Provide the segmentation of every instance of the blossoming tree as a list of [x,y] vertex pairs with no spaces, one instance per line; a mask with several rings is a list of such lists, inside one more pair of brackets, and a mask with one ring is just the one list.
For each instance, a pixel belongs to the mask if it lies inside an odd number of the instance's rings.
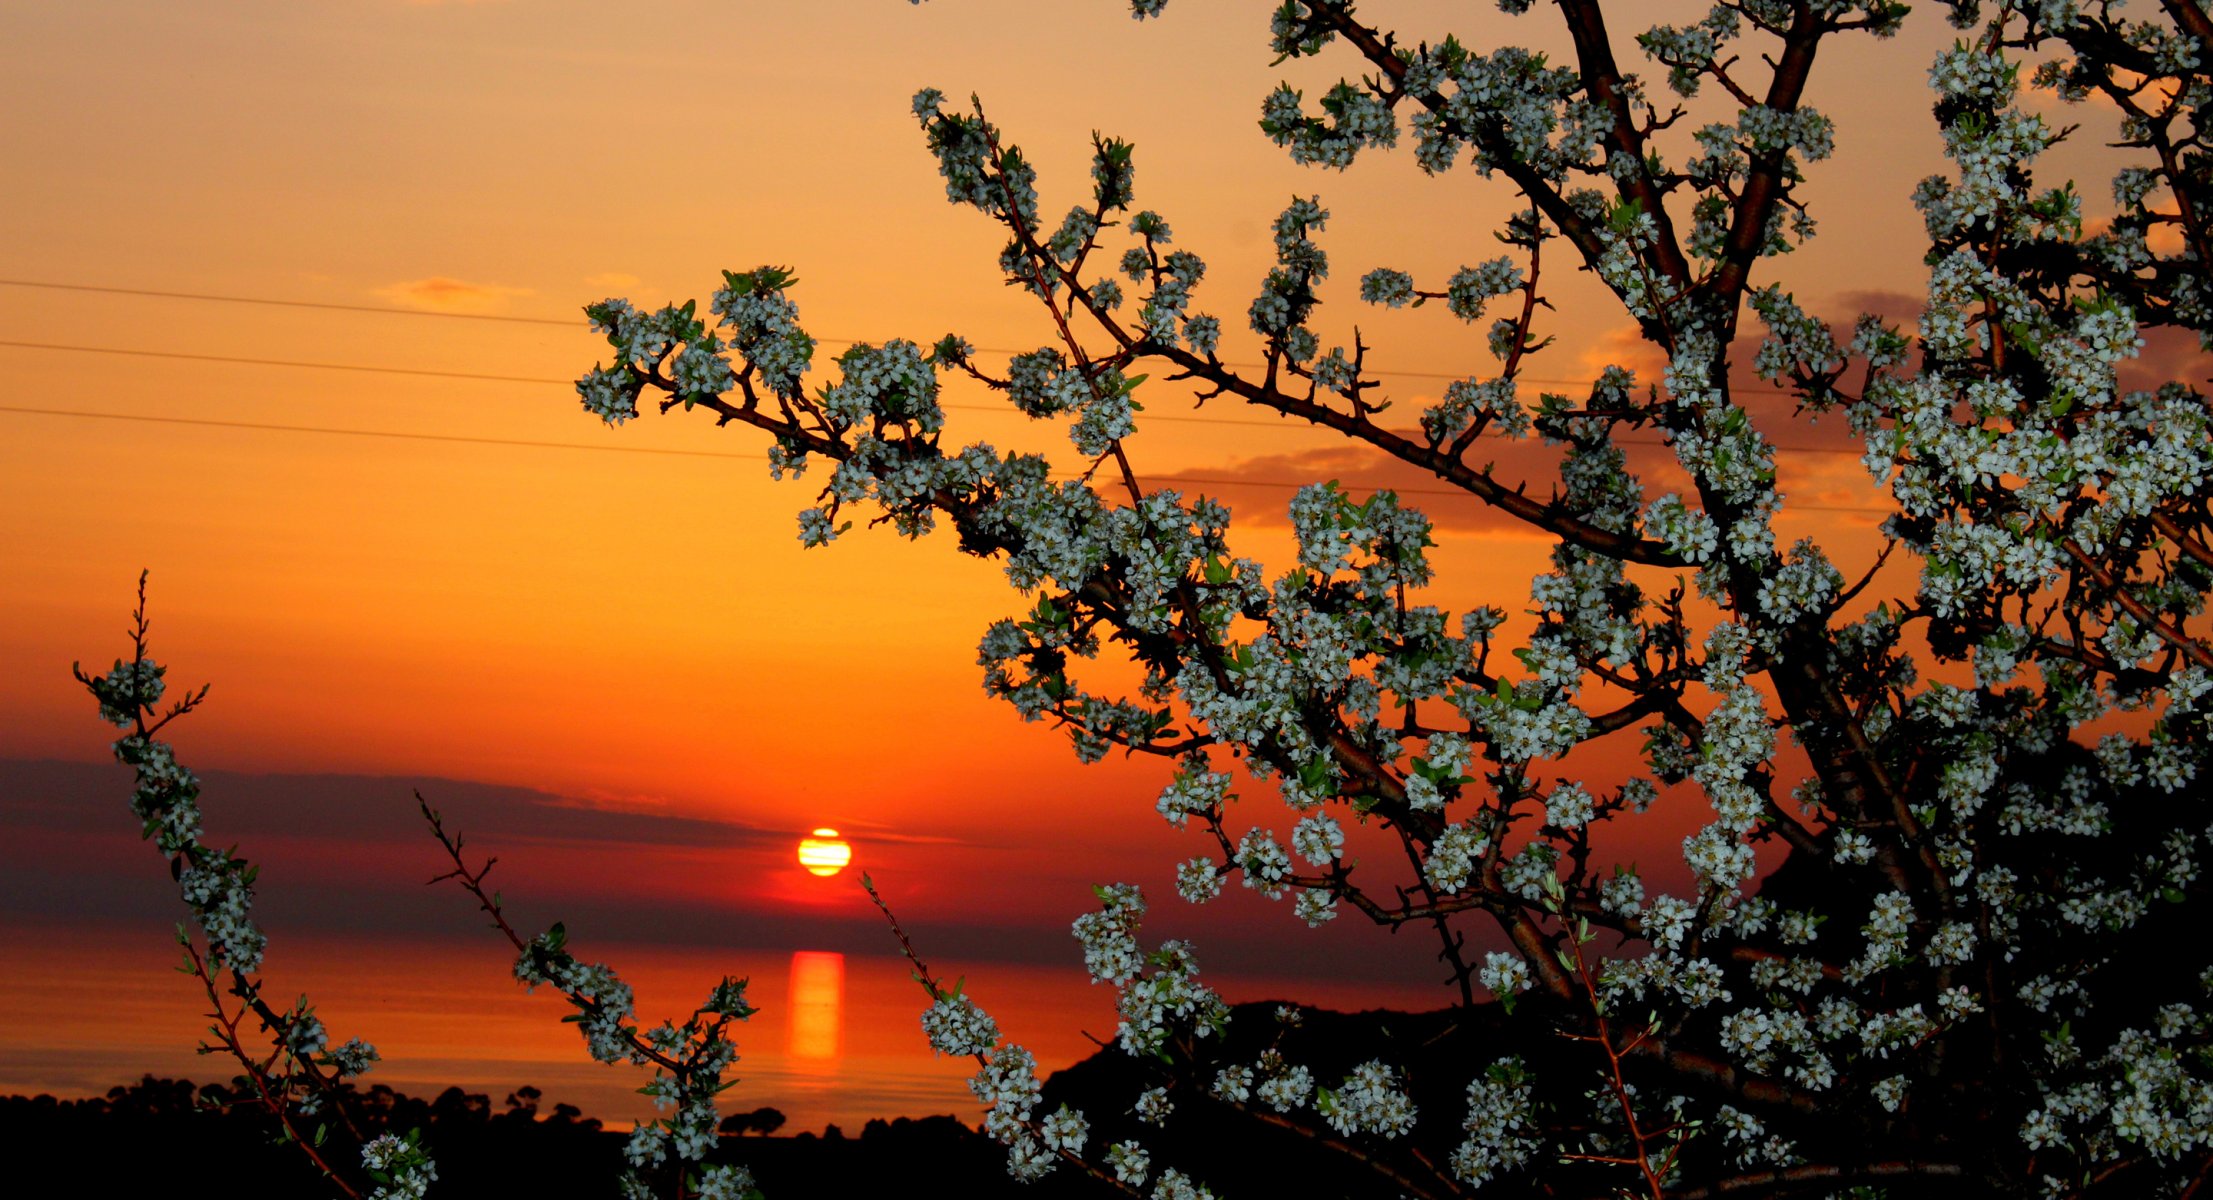
[[[1721,0],[1693,24],[1633,30],[1650,78],[1617,59],[1615,33],[1639,5],[1499,0],[1504,11],[1561,24],[1572,54],[1403,41],[1337,0],[1286,0],[1268,19],[1277,56],[1341,56],[1355,72],[1312,103],[1287,86],[1264,98],[1261,129],[1297,161],[1335,170],[1406,141],[1427,173],[1473,172],[1522,199],[1491,262],[1368,270],[1359,298],[1385,310],[1436,301],[1487,330],[1491,357],[1408,423],[1385,418],[1366,345],[1321,310],[1326,207],[1298,198],[1274,220],[1275,266],[1233,326],[1200,307],[1205,262],[1137,199],[1134,148],[1098,137],[1086,201],[1048,217],[1034,167],[984,114],[925,89],[913,106],[950,198],[1003,228],[1005,277],[1035,299],[1045,345],[995,371],[959,336],[851,347],[821,383],[786,268],[729,272],[709,303],[642,311],[615,299],[587,310],[616,353],[577,384],[585,409],[617,426],[651,403],[755,431],[778,477],[828,471],[798,535],[822,545],[870,511],[910,537],[948,521],[964,551],[1002,561],[1024,609],[982,635],[983,686],[1097,758],[1117,748],[1173,760],[1157,811],[1198,840],[1177,890],[1203,903],[1234,879],[1316,925],[1343,915],[1432,934],[1463,1015],[1419,1061],[1377,1053],[1337,1074],[1277,1043],[1230,1055],[1229,1009],[1199,981],[1192,947],[1139,943],[1145,897],[1117,883],[1075,927],[1089,972],[1120,990],[1119,1042],[1153,1073],[1124,1114],[1043,1108],[1033,1062],[976,1003],[923,969],[931,1044],[979,1059],[975,1088],[1018,1176],[1070,1167],[1159,1200],[1238,1190],[1178,1164],[1174,1125],[1204,1112],[1292,1131],[1313,1154],[1369,1170],[1385,1195],[2194,1195],[2213,1171],[2213,1082],[2200,856],[2213,832],[2196,796],[2213,708],[2213,437],[2205,395],[2186,380],[2125,389],[2116,375],[2149,328],[2213,337],[2213,160],[2207,157],[2213,24],[2199,0],[1949,0],[1961,40],[1928,70],[1949,169],[1914,192],[1928,237],[1926,304],[1910,329],[1864,315],[1842,336],[1777,284],[1769,261],[1813,234],[1802,164],[1830,153],[1832,123],[1802,102],[1824,46],[1895,33],[1908,6],[1888,0]],[[1527,597],[1469,594],[1442,608],[1428,520],[1393,496],[1315,483],[1290,503],[1298,560],[1273,572],[1232,548],[1229,509],[1207,497],[1144,488],[1126,450],[1144,384],[1304,420],[1456,488],[1553,542]],[[1729,366],[1741,359],[1813,415],[1845,422],[1894,505],[1874,568],[1849,579],[1815,541],[1778,545],[1777,421],[1756,418]],[[1528,393],[1524,370],[1546,348],[1543,276],[1564,260],[1600,280],[1665,369],[1608,368],[1581,394]],[[2120,110],[2123,145],[2111,219],[2089,223],[2074,183],[2038,183],[2038,158],[2064,134],[2017,104],[2024,84]],[[1063,422],[1088,470],[1060,478],[1043,458],[948,442],[942,387],[985,386],[1037,421]],[[717,1073],[720,1023],[639,1038],[621,1009],[592,1050]],[[144,656],[94,684],[158,787],[176,787],[148,724]],[[1614,860],[1645,825],[1700,812],[1667,887]],[[589,1022],[597,980],[552,943],[517,941],[528,969],[578,993]],[[1547,458],[1553,487],[1541,498],[1491,464],[1508,441]],[[1403,864],[1352,860],[1348,822],[1397,842]],[[1133,694],[1098,690],[1102,655],[1142,670]],[[1610,741],[1639,767],[1619,780],[1581,770]],[[1669,461],[1634,470],[1625,445],[1658,438]],[[681,1118],[645,1140],[692,1161]],[[344,1070],[315,1029],[298,1062]],[[1433,1073],[1468,1060],[1441,1112]]]
[[[1617,59],[1613,33],[1638,5],[1500,0],[1502,10],[1564,24],[1572,55],[1402,40],[1332,0],[1288,0],[1269,16],[1269,47],[1282,58],[1340,54],[1355,72],[1312,103],[1286,85],[1263,100],[1261,129],[1297,161],[1335,170],[1406,141],[1425,172],[1472,171],[1524,200],[1491,262],[1365,273],[1359,298],[1387,310],[1434,300],[1487,329],[1492,357],[1406,425],[1382,418],[1365,346],[1319,309],[1327,209],[1298,198],[1274,220],[1276,264],[1232,331],[1200,305],[1205,262],[1137,201],[1132,146],[1097,138],[1087,200],[1049,216],[1033,166],[984,114],[925,89],[913,106],[950,198],[1004,228],[1004,275],[1035,298],[1047,344],[993,372],[963,338],[853,346],[820,384],[787,269],[729,272],[707,308],[590,307],[616,357],[578,382],[585,408],[618,425],[652,400],[763,435],[778,478],[828,464],[799,537],[826,544],[869,507],[909,537],[950,521],[965,552],[999,559],[1027,609],[982,635],[985,689],[1066,730],[1087,762],[1117,747],[1175,760],[1158,812],[1199,839],[1178,890],[1200,903],[1235,878],[1317,924],[1340,914],[1434,931],[1463,1005],[1501,1004],[1526,1031],[1464,1085],[1465,1109],[1416,1112],[1406,1062],[1370,1061],[1333,1088],[1281,1054],[1222,1063],[1203,1049],[1225,1015],[1181,943],[1142,953],[1137,889],[1116,885],[1077,927],[1091,974],[1121,987],[1122,1047],[1162,1062],[1139,1114],[1166,1121],[1180,1100],[1299,1127],[1408,1194],[1922,1194],[1938,1187],[2058,1195],[2196,1194],[2213,1160],[2201,859],[2210,830],[2196,800],[2213,680],[2208,402],[2188,381],[2124,390],[2115,375],[2151,326],[2213,336],[2207,131],[2213,22],[2196,0],[1952,0],[1962,39],[1928,70],[1949,168],[1914,193],[1928,233],[1927,303],[1912,329],[1866,315],[1841,337],[1769,278],[1768,260],[1812,235],[1801,165],[1831,152],[1832,122],[1801,102],[1824,46],[1895,33],[1908,7],[1888,0],[1722,0],[1695,23],[1636,32],[1651,79]],[[1142,489],[1125,448],[1145,380],[1308,422],[1436,477],[1555,542],[1519,618],[1504,595],[1433,606],[1430,522],[1395,498],[1316,483],[1291,501],[1298,560],[1273,573],[1232,549],[1229,510],[1209,498]],[[1814,541],[1777,544],[1776,422],[1753,419],[1728,368],[1740,354],[1810,414],[1842,418],[1896,507],[1881,536],[1919,574],[1847,579]],[[1164,1198],[1201,1186],[1135,1138],[1100,1147],[1074,1108],[1041,1115],[1030,1059],[967,997],[941,993],[927,1022],[934,1045],[981,1060],[977,1089],[1019,1175],[1069,1162]],[[1540,264],[1593,271],[1666,366],[1657,379],[1609,367],[1584,394],[1529,394],[1520,377],[1545,344]],[[2030,65],[2038,87],[2119,107],[2129,164],[2111,181],[2118,215],[2094,228],[2072,183],[2038,184],[2037,157],[2064,134],[2017,104]],[[1088,471],[1058,479],[1043,458],[948,442],[941,387],[979,382],[1039,421],[1063,421]],[[1659,806],[1708,814],[1681,846],[1691,885],[1662,895],[1598,844]],[[1639,744],[1640,771],[1608,784],[1563,776],[1560,760],[1602,738]],[[1486,464],[1500,442],[1537,440],[1557,479],[1541,499]],[[1346,821],[1378,826],[1404,846],[1412,875],[1344,855]],[[1107,653],[1143,668],[1133,695],[1096,692],[1086,665]],[[1665,439],[1668,470],[1631,470],[1627,434]],[[1224,362],[1234,336],[1260,365]]]

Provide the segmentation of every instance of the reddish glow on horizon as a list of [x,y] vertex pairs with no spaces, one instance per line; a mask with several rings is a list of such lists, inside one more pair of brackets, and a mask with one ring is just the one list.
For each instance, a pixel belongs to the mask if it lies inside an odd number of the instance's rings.
[[852,855],[851,844],[841,840],[835,828],[816,828],[810,837],[804,839],[798,844],[797,859],[812,875],[827,877],[836,875],[850,863]]

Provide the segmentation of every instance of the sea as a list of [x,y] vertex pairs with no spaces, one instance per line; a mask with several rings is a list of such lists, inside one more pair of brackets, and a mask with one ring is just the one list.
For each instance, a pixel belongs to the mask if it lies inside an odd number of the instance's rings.
[[[274,1004],[306,997],[337,1042],[357,1036],[377,1045],[382,1059],[362,1082],[429,1097],[453,1086],[488,1095],[496,1110],[516,1089],[536,1087],[544,1110],[565,1102],[619,1130],[653,1115],[646,1068],[592,1062],[558,991],[518,984],[505,943],[488,930],[482,940],[402,940],[350,935],[286,941],[273,948],[263,979]],[[725,1114],[771,1106],[786,1116],[786,1135],[835,1125],[855,1133],[866,1120],[951,1114],[973,1123],[981,1108],[965,1086],[977,1064],[935,1055],[920,1032],[919,1016],[930,1000],[904,958],[791,949],[618,946],[604,957],[633,988],[642,1024],[684,1020],[723,976],[743,977],[758,1014],[735,1028],[737,1084],[722,1096]],[[195,977],[177,970],[182,952],[158,928],[58,925],[10,931],[14,964],[0,975],[0,1005],[16,1019],[0,1022],[0,1093],[92,1096],[145,1075],[213,1082],[236,1073],[226,1059],[195,1052],[205,1039],[209,998]],[[1114,989],[1089,982],[1079,965],[951,960],[928,965],[994,1016],[1006,1038],[1032,1051],[1043,1074],[1069,1065],[1115,1041]],[[1274,1000],[1342,1010],[1435,1008],[1448,998],[1438,989],[1330,975],[1300,980],[1202,975],[1231,1003]]]

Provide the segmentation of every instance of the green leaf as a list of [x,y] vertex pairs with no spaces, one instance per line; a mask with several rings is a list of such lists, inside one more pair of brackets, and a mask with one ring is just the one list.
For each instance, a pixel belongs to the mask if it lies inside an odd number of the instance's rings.
[[1310,791],[1319,789],[1326,785],[1329,775],[1329,767],[1326,760],[1316,756],[1300,765],[1300,783]]

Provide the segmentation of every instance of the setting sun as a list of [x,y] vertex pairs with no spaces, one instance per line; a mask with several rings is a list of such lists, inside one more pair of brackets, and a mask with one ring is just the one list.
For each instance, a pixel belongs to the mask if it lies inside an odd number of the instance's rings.
[[816,828],[810,836],[801,840],[797,852],[798,861],[812,874],[825,877],[835,875],[850,863],[852,854],[850,845],[839,839],[837,831],[831,828]]

